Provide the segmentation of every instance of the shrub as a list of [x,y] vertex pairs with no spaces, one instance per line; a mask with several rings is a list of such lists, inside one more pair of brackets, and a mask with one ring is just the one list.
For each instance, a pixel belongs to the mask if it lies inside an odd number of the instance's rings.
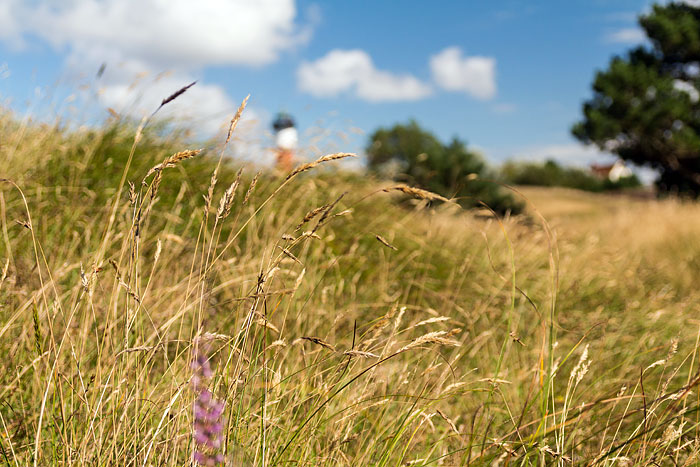
[[551,159],[543,163],[526,162],[526,163],[510,161],[505,163],[501,170],[503,178],[509,183],[519,185],[554,186],[564,187],[594,192],[631,188],[640,186],[640,181],[634,174],[628,177],[622,177],[618,181],[604,180],[596,177],[583,169],[574,167],[564,167]]
[[414,120],[405,125],[398,124],[390,128],[380,128],[371,135],[367,149],[368,159],[370,169],[382,175],[406,182],[456,200],[464,207],[476,207],[484,203],[498,213],[519,213],[523,207],[496,182],[496,172],[490,169],[482,158],[475,152],[468,150],[465,143],[455,138],[448,144],[443,144],[436,136],[420,127]]

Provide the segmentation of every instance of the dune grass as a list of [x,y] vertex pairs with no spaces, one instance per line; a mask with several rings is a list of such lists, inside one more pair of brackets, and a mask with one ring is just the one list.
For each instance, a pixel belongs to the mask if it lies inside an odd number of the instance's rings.
[[9,114],[0,118],[0,362],[0,461],[12,465],[191,465],[198,443],[193,436],[195,389],[192,359],[204,354],[212,373],[205,381],[214,398],[225,403],[220,451],[227,465],[691,465],[698,463],[700,296],[700,206],[673,200],[654,201],[531,187],[517,193],[529,202],[527,215],[499,219],[486,210],[468,212],[429,193],[340,170],[345,155],[336,155],[286,174],[243,166],[219,157],[221,146],[198,153],[183,141],[113,121],[101,129],[66,131],[57,126],[21,124]]

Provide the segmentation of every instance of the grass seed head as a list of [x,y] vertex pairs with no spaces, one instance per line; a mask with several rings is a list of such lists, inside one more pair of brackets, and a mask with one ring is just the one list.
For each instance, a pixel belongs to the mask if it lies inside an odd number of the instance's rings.
[[286,347],[287,344],[285,339],[280,339],[276,340],[269,345],[266,350],[279,347]]
[[194,157],[201,153],[204,149],[198,149],[194,150],[188,150],[177,152],[166,158],[164,160],[162,163],[155,166],[150,169],[145,176],[144,179],[149,177],[152,174],[158,171],[161,171],[166,168],[170,168],[174,167],[179,163],[183,161]]
[[303,225],[311,220],[317,216],[325,210],[329,208],[330,204],[326,204],[324,205],[313,209],[307,213],[299,224],[295,227],[295,231],[298,231]]
[[261,172],[256,173],[256,174],[252,180],[250,185],[244,197],[243,204],[247,203],[257,184],[259,177],[261,174]]
[[206,195],[203,195],[205,202],[204,209],[204,213],[206,219],[210,211],[213,198],[213,193],[218,180],[217,175],[218,175],[219,165],[217,165],[213,172],[211,177],[209,186]]
[[388,241],[381,236],[377,234],[376,236],[375,234],[376,239],[385,246],[393,250],[398,251],[398,248],[397,248],[389,243]]
[[451,319],[451,318],[444,316],[439,316],[420,321],[412,327],[416,327],[434,323],[447,321]]
[[574,368],[571,374],[571,379],[575,380],[575,384],[578,384],[589,370],[591,361],[588,359],[589,345],[587,344],[582,353],[578,363]]
[[302,336],[301,339],[306,340],[313,343],[321,346],[325,348],[334,352],[335,352],[335,350],[334,346],[327,342],[317,337]]
[[455,423],[446,415],[439,409],[437,409],[436,412],[441,418],[446,421],[455,434],[459,435],[460,434]]
[[264,317],[260,316],[255,320],[255,323],[259,326],[270,330],[273,331],[278,334],[280,333],[280,330],[266,319]]
[[35,300],[33,303],[32,313],[34,336],[35,349],[38,356],[42,355],[43,351],[43,337],[41,331],[40,323],[39,318],[38,307]]
[[221,198],[217,212],[217,219],[221,219],[225,218],[229,215],[232,208],[233,202],[235,198],[236,191],[239,185],[243,169],[240,169],[235,180],[229,187]]
[[137,200],[137,196],[134,183],[130,181],[128,181],[129,187],[129,202],[131,206],[135,205]]
[[315,161],[301,165],[296,168],[286,177],[285,181],[290,179],[301,173],[316,167],[321,164],[325,162],[341,159],[349,157],[357,157],[357,155],[350,153],[335,153],[324,156],[320,158]]
[[186,91],[197,83],[197,81],[195,81],[181,88],[161,101],[160,107],[161,107],[171,102],[186,92]]
[[454,340],[449,339],[445,337],[447,331],[438,331],[434,332],[428,333],[414,340],[408,344],[397,351],[399,353],[418,347],[428,344],[434,344],[450,346],[458,346],[461,344]]
[[450,202],[447,198],[432,192],[418,188],[413,187],[403,184],[392,186],[381,190],[385,192],[398,191],[403,193],[415,198],[433,201],[437,200],[445,202]]
[[247,95],[242,102],[239,107],[236,113],[232,119],[230,123],[225,143],[229,142],[234,131],[236,127],[247,104],[250,95]]
[[380,356],[376,354],[369,352],[365,351],[353,350],[347,350],[343,352],[343,354],[350,357],[371,358],[379,358]]
[[293,254],[287,249],[280,246],[278,248],[282,249],[283,254],[291,259],[295,262],[303,267],[304,266],[302,262]]

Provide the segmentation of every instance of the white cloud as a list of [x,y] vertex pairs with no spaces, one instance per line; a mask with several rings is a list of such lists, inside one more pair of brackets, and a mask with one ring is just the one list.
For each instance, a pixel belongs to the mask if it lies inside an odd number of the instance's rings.
[[11,46],[16,49],[22,47],[23,43],[20,32],[20,27],[14,16],[14,12],[18,5],[16,0],[5,0],[0,2],[0,40],[7,42]]
[[[223,141],[231,118],[245,96],[240,94],[234,101],[220,85],[198,82],[158,111],[157,119],[173,119],[178,127],[189,130],[196,139],[214,137],[216,141]],[[166,73],[155,77],[147,76],[131,84],[114,83],[103,86],[98,93],[99,102],[105,107],[114,109],[118,114],[141,118],[149,115],[158,108],[162,100],[194,80],[195,76],[182,73]],[[265,149],[269,142],[265,134],[267,123],[271,117],[264,109],[256,108],[253,101],[248,103],[234,134],[233,141],[228,151],[241,160],[253,160],[265,164],[271,161]]]
[[[170,118],[196,129],[204,135],[212,135],[223,128],[239,103],[232,100],[221,86],[198,82],[183,94],[160,110],[158,114],[158,118]],[[139,118],[151,114],[160,104],[162,100],[184,86],[195,80],[193,75],[181,73],[171,73],[155,77],[149,76],[130,84],[120,81],[108,82],[98,91],[98,100],[106,107],[112,108],[119,113]]]
[[432,93],[431,87],[410,74],[397,74],[377,69],[369,55],[362,50],[340,50],[336,49],[315,61],[303,63],[297,71],[298,87],[302,91],[318,97],[333,97],[345,92],[354,93],[357,97],[371,102],[416,100],[426,97]]
[[[235,65],[258,66],[274,62],[280,54],[308,40],[311,28],[297,25],[295,0],[196,0],[64,0],[0,0],[0,40],[14,47],[21,47],[32,40],[43,40],[63,55],[70,75],[94,74],[103,62],[108,65],[100,83],[99,102],[122,113],[138,118],[153,111],[164,97],[199,77],[204,67],[216,65]],[[209,136],[225,123],[238,106],[241,95],[233,102],[222,86],[200,82],[159,112],[159,117],[172,117],[192,123],[197,131]],[[171,74],[157,75],[171,69]]]
[[606,40],[611,43],[630,44],[637,44],[646,40],[646,36],[643,30],[639,28],[635,27],[631,27],[627,28],[623,28],[616,31],[610,33],[606,36]]
[[[236,96],[234,101],[222,86],[201,80],[201,73],[192,71],[171,71],[158,73],[149,64],[136,60],[125,60],[114,66],[107,65],[99,84],[97,95],[98,102],[106,108],[113,108],[117,113],[139,119],[150,114],[159,107],[162,100],[188,84],[197,81],[195,85],[158,111],[157,119],[169,119],[175,121],[180,125],[185,125],[199,137],[210,137],[225,127],[245,95]],[[69,68],[75,70],[75,56],[69,56],[67,61]],[[92,70],[98,70],[98,62],[89,62]],[[244,117],[248,117],[251,111],[247,108]]]
[[35,2],[10,0],[1,3],[2,25],[14,25],[0,34],[0,38],[17,41],[28,35],[38,36],[58,49],[68,48],[72,53],[80,55],[93,55],[98,52],[146,62],[157,68],[182,67],[202,67],[208,65],[261,65],[275,61],[280,53],[293,47],[308,38],[308,33],[295,24],[296,10],[294,0],[197,0],[77,0],[59,2],[44,0]]
[[450,91],[459,91],[464,92],[476,98],[485,100],[493,98],[496,94],[496,85],[495,78],[496,60],[490,57],[478,56],[463,56],[460,47],[450,47],[431,57],[430,66],[435,82],[444,89]]

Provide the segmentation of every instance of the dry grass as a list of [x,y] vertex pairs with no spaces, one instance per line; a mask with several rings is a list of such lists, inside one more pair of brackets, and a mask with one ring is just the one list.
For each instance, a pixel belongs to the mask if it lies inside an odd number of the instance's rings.
[[[207,350],[213,370],[211,390],[226,402],[223,449],[228,465],[569,465],[692,465],[698,462],[700,294],[700,206],[674,201],[646,201],[554,190],[523,190],[534,207],[526,217],[502,219],[462,212],[452,203],[429,203],[446,199],[406,186],[395,187],[340,172],[315,174],[316,165],[347,156],[339,153],[298,167],[292,174],[253,173],[206,154],[178,162],[173,170],[160,170],[183,143],[155,139],[145,130],[134,147],[133,129],[122,126],[87,135],[19,124],[7,115],[0,122],[0,169],[13,183],[1,182],[0,204],[0,459],[10,465],[190,465],[194,446],[190,363],[195,348]],[[131,184],[128,200],[117,196],[129,180],[142,180],[152,166],[161,177],[158,190]],[[417,198],[412,208],[397,205],[386,191]],[[246,196],[234,196],[239,186],[248,186]]]

